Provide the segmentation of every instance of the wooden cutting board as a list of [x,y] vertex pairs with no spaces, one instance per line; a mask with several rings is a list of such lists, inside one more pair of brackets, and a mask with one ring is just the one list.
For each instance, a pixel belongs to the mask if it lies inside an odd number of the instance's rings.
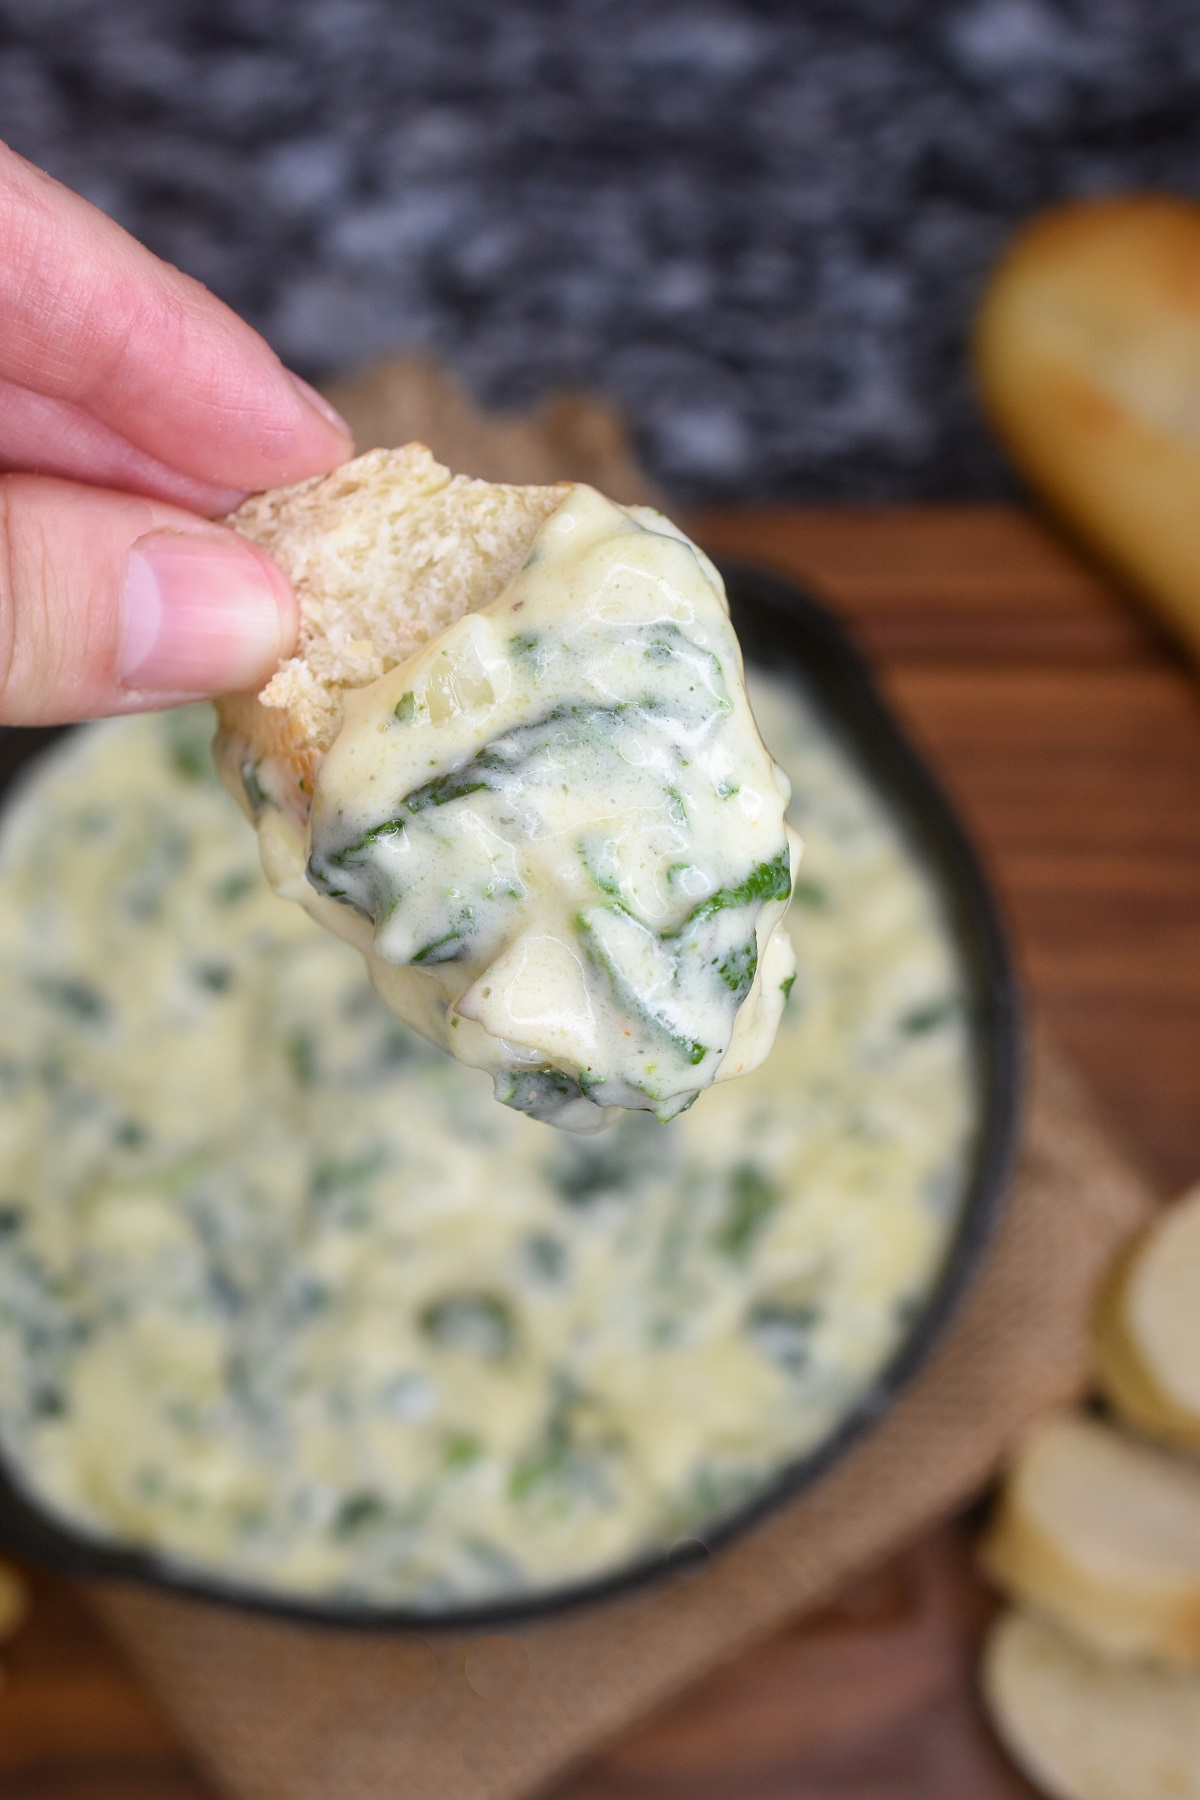
[[[1200,1171],[1200,691],[1188,667],[1134,609],[1026,515],[1004,506],[881,511],[710,513],[692,523],[709,547],[796,575],[837,606],[874,658],[894,701],[946,781],[993,867],[1033,995],[1123,1133],[1167,1190]],[[973,1651],[991,1604],[970,1563],[969,1522],[953,1521],[843,1598],[835,1608],[759,1648],[632,1733],[558,1791],[553,1800],[911,1800],[1000,1800],[1029,1793],[993,1748],[972,1696]],[[12,1800],[212,1800],[159,1716],[63,1583],[39,1579],[33,1618],[6,1658],[9,1680],[0,1695],[0,1795]]]

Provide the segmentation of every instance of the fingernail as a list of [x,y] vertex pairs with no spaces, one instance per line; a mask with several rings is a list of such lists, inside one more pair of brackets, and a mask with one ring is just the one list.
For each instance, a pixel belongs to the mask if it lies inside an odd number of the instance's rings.
[[144,694],[211,694],[239,691],[259,685],[290,649],[295,635],[296,603],[285,577],[272,561],[251,544],[234,536],[157,532],[139,539],[129,554],[125,572],[123,630],[117,673],[124,686]]
[[331,426],[353,444],[353,435],[350,427],[345,420],[326,398],[302,378],[291,370],[286,370],[289,378],[300,395],[325,423]]

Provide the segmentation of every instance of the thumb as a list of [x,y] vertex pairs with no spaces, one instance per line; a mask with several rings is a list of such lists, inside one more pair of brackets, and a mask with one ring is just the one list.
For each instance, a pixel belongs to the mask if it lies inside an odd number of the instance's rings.
[[107,714],[163,707],[218,693],[258,687],[293,646],[298,615],[286,577],[268,557],[237,534],[172,506],[40,476],[0,476],[0,723],[42,725]]

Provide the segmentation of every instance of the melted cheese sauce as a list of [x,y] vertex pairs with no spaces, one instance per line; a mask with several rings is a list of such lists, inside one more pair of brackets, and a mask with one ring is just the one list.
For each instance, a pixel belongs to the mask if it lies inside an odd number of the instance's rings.
[[243,824],[210,773],[207,712],[131,718],[86,728],[46,758],[6,813],[0,845],[0,1443],[13,1473],[44,1506],[96,1537],[152,1546],[177,1564],[264,1589],[437,1609],[515,1596],[600,1575],[696,1533],[833,1430],[901,1341],[954,1231],[975,1118],[960,975],[929,884],[864,781],[794,691],[759,678],[752,686],[759,722],[793,782],[792,816],[807,846],[792,919],[799,969],[772,1057],[667,1126],[639,1111],[595,1139],[557,1134],[493,1102],[487,1078],[450,1060],[400,1024],[368,986],[359,957],[265,887]]
[[720,577],[707,558],[660,515],[624,509],[578,485],[541,528],[525,566],[493,603],[445,630],[398,668],[346,699],[346,719],[318,774],[307,869],[285,814],[258,809],[267,866],[277,886],[366,952],[376,986],[398,1015],[465,1062],[493,1073],[496,1098],[532,1116],[578,1131],[596,1130],[628,1108],[670,1119],[714,1081],[754,1069],[771,1049],[794,964],[782,921],[800,848],[784,831],[788,784],[761,744],[746,697],[741,662]]

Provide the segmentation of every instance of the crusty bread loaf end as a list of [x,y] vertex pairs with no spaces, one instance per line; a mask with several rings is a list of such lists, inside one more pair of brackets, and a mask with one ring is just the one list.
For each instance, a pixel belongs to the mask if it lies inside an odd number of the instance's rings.
[[1024,226],[992,275],[975,323],[974,364],[986,410],[1018,467],[1071,526],[1167,616],[1196,654],[1200,652],[1200,451],[1195,422],[1200,410],[1200,204],[1166,194],[1133,194],[1069,203]]

